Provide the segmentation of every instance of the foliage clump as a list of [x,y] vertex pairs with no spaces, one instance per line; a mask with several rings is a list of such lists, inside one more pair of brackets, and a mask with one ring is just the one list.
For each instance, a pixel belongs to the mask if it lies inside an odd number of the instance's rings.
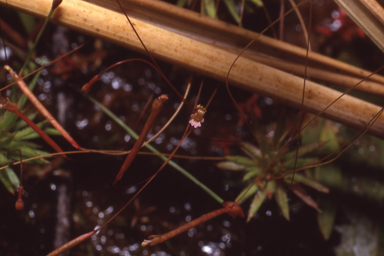
[[[257,139],[257,146],[251,143],[245,142],[240,143],[240,149],[248,156],[227,156],[227,161],[220,162],[216,165],[224,170],[245,172],[243,179],[245,187],[236,200],[240,204],[244,202],[249,198],[253,196],[247,216],[248,223],[267,199],[271,199],[274,196],[283,216],[288,220],[290,219],[289,200],[288,190],[292,192],[306,204],[313,208],[320,214],[323,212],[317,200],[313,198],[314,191],[320,192],[324,194],[329,193],[329,189],[316,180],[316,176],[314,171],[309,171],[308,167],[314,167],[321,162],[321,156],[337,151],[339,145],[339,141],[336,127],[333,123],[320,119],[301,133],[300,139],[301,145],[296,151],[297,138],[289,136],[290,132],[285,130],[285,126],[284,122],[277,123],[273,124],[267,134],[260,131],[256,131]],[[324,226],[319,218],[320,230]],[[332,230],[332,225],[326,228]]]

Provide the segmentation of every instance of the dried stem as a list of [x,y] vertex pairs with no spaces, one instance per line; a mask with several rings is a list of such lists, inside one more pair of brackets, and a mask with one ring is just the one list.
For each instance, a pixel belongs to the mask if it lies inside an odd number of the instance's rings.
[[57,256],[68,250],[73,247],[82,242],[90,238],[90,237],[98,232],[100,228],[82,235],[70,241],[56,249],[47,255],[48,256]]
[[[6,99],[2,97],[0,97],[0,102],[1,100],[0,108],[3,108],[10,112],[14,113],[15,114],[23,120],[33,129],[54,149],[58,152],[63,152],[63,151],[49,136],[34,123],[25,115],[20,111],[17,105],[17,104],[10,102],[9,99]],[[65,154],[64,157],[66,157]]]
[[189,222],[181,226],[180,227],[169,232],[161,235],[153,235],[149,236],[149,240],[144,240],[141,245],[144,247],[149,245],[153,246],[163,242],[192,228],[211,219],[223,214],[226,213],[230,214],[234,218],[238,216],[244,218],[244,213],[240,207],[237,203],[229,202],[224,202],[223,205],[224,207],[205,214],[200,217]]
[[19,76],[7,65],[3,66],[10,74],[17,83],[19,87],[24,93],[40,112],[62,135],[71,145],[77,149],[81,150],[85,150],[84,148],[80,147],[77,143],[68,133],[57,121],[41,103],[30,90],[21,77],[22,71],[21,69]]
[[130,153],[125,160],[117,175],[113,184],[114,185],[120,180],[133,161],[144,142],[153,124],[155,119],[159,113],[164,103],[168,98],[168,96],[164,94],[154,100],[152,107],[151,113],[147,120],[141,133],[139,137],[135,143]]

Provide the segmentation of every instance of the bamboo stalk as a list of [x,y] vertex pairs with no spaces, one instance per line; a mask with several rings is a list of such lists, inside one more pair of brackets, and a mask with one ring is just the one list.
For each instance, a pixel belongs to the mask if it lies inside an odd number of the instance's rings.
[[[210,44],[183,35],[183,30],[175,32],[172,28],[167,27],[165,23],[170,23],[173,17],[173,23],[184,23],[170,14],[166,22],[157,25],[156,18],[149,18],[145,22],[133,17],[139,16],[141,9],[134,5],[129,10],[128,14],[132,16],[132,21],[150,52],[157,58],[182,66],[186,68],[221,81],[225,81],[228,70],[237,55],[222,48],[226,40],[233,41],[233,33],[224,40]],[[52,17],[52,21],[93,36],[101,38],[126,47],[136,51],[143,52],[142,47],[121,13],[116,11],[111,7],[106,8],[83,1],[73,0],[65,0],[57,9]],[[303,79],[245,58],[241,57],[235,64],[229,77],[229,83],[249,91],[258,93],[275,98],[288,105],[300,108]],[[323,114],[327,117],[357,128],[362,128],[380,109],[379,107],[349,96],[345,96]],[[304,103],[306,110],[318,113],[340,95],[340,93],[312,82],[307,81]],[[20,0],[0,0],[0,4],[11,6],[19,10],[36,16],[43,17],[48,14],[51,6],[51,0],[28,1]],[[384,117],[380,117],[370,130],[371,133],[383,138]],[[254,35],[254,33],[228,25],[228,29],[240,34]],[[299,47],[291,46],[291,52],[303,50]],[[113,4],[112,0],[103,2],[97,1],[108,6]],[[264,44],[267,37],[262,37],[257,43]],[[181,10],[173,5],[169,9]],[[273,43],[273,47],[277,47],[275,41],[268,41]],[[149,1],[155,5],[158,1]],[[198,19],[206,21],[206,17]],[[317,54],[311,53],[312,58]],[[211,30],[216,37],[215,31]],[[156,25],[152,24],[154,19]]]
[[[375,8],[372,4],[372,1],[360,0],[334,0],[354,21],[371,39],[379,48],[380,50],[384,52],[384,23],[382,23],[383,14],[381,12],[380,16],[376,15],[376,11],[380,12],[384,9],[376,3]],[[368,3],[371,2],[371,4]]]
[[[307,74],[308,78],[328,82],[334,85],[339,85],[348,88],[350,88],[361,82],[355,90],[367,92],[376,95],[384,96],[384,87],[382,84],[372,81],[366,80],[362,82],[360,78],[359,78],[325,70],[309,67],[307,67]],[[253,54],[248,56],[254,60],[269,66],[288,72],[301,76],[304,76],[305,65],[297,64],[291,62],[264,56],[254,55]]]
[[[215,45],[222,48],[235,50],[239,52],[253,39],[260,35],[259,34],[221,21],[210,18],[188,10],[171,5],[161,1],[153,0],[120,0],[123,6],[130,16],[143,20],[161,27],[174,31],[187,37],[196,39],[200,41]],[[306,56],[306,49],[302,48],[265,36],[261,35],[258,39],[247,51],[252,53],[262,53],[276,58],[288,60],[304,64]],[[314,52],[310,52],[308,57],[309,61],[309,65],[314,65],[319,68],[325,68],[335,72],[341,72],[363,78],[368,76],[372,73],[370,72]],[[120,11],[114,1],[104,0],[94,0],[93,2],[98,5],[119,12]],[[384,83],[384,76],[376,75],[369,79],[380,83]],[[243,54],[246,56],[247,52]]]
[[377,1],[373,0],[361,0],[361,1],[370,12],[379,20],[382,25],[384,25],[384,9]]

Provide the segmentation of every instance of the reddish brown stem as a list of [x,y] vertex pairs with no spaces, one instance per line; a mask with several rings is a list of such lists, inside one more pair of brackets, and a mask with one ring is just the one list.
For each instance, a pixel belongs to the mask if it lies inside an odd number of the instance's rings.
[[125,172],[129,167],[138,153],[147,136],[147,135],[153,124],[155,119],[159,113],[164,103],[168,98],[168,96],[164,94],[160,96],[153,102],[152,109],[151,113],[147,120],[141,133],[138,139],[135,143],[131,151],[125,160],[117,175],[113,184],[114,185],[121,179]]
[[153,235],[149,236],[149,240],[145,240],[141,243],[143,247],[148,245],[153,246],[157,244],[161,243],[194,227],[209,220],[225,213],[227,213],[233,217],[244,217],[244,213],[238,204],[233,202],[224,202],[223,205],[224,207],[205,214],[200,217],[189,222],[181,226],[180,227],[169,232],[161,235]]
[[[15,204],[15,208],[18,212],[19,211],[23,210],[24,206],[24,203],[22,199],[23,191],[23,187],[24,186],[20,185],[18,191],[18,198]],[[20,179],[20,183],[21,185],[21,181]]]
[[59,255],[73,247],[82,242],[88,239],[93,235],[97,233],[100,229],[100,228],[87,233],[82,235],[76,238],[61,246],[47,255],[48,256],[55,256]]
[[139,124],[148,108],[149,108],[150,104],[151,101],[152,103],[154,96],[155,98],[155,92],[152,92],[152,93],[149,98],[140,114],[134,126],[133,125],[133,130],[136,131]]
[[[10,102],[8,98],[4,104],[0,104],[0,108],[5,108],[6,110],[15,114],[23,120],[33,129],[49,144],[52,148],[58,152],[63,152],[63,151],[49,136],[34,123],[26,116],[20,111],[17,105],[17,104]],[[5,100],[2,96],[1,99]],[[65,155],[62,156],[66,157],[68,159]]]
[[20,71],[19,76],[7,65],[4,68],[6,69],[17,83],[20,88],[24,93],[40,112],[62,135],[72,146],[79,150],[85,150],[84,148],[80,147],[77,143],[57,121],[48,111],[35,96],[29,89],[21,77],[22,77],[22,70]]
[[24,203],[22,199],[23,191],[22,179],[23,172],[23,168],[22,155],[20,150],[18,149],[14,150],[19,152],[20,160],[20,182],[18,192],[18,198],[15,204],[15,207],[17,211],[19,211],[23,210],[24,206]]

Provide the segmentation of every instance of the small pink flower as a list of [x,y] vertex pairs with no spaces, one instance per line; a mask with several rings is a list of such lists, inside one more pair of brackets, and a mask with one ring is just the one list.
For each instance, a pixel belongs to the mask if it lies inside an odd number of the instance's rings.
[[201,123],[205,122],[204,121],[204,118],[202,118],[201,122],[195,121],[194,118],[196,115],[194,114],[192,114],[190,118],[189,122],[194,128],[201,127]]

